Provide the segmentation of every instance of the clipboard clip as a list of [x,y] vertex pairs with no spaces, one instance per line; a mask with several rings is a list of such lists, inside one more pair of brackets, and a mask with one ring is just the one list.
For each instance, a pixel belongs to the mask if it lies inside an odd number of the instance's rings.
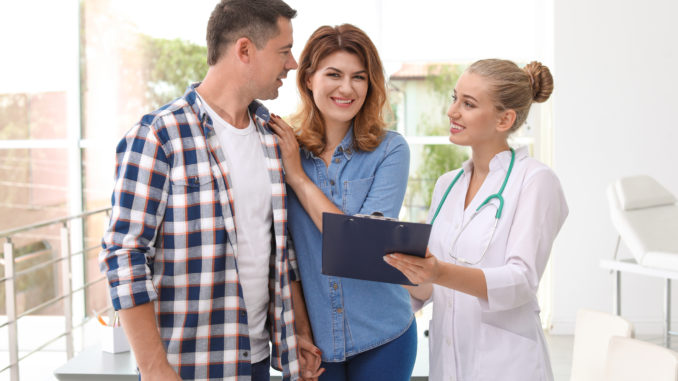
[[371,214],[372,215],[362,214],[357,214],[353,216],[358,217],[360,217],[374,219],[379,220],[394,221],[398,221],[398,219],[384,216],[383,213],[379,212],[380,211],[376,211]]

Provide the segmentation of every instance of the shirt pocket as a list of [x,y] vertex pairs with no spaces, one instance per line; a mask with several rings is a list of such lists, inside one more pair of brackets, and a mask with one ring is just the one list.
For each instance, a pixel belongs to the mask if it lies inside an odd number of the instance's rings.
[[374,180],[374,176],[371,177],[360,179],[344,181],[343,186],[343,201],[342,199],[344,213],[351,215],[357,214],[360,210],[368,194]]
[[213,205],[218,202],[216,182],[211,173],[203,175],[191,175],[173,180],[171,182],[170,208],[175,221],[195,221],[204,218],[208,218],[213,216],[203,216],[200,210],[214,210]]

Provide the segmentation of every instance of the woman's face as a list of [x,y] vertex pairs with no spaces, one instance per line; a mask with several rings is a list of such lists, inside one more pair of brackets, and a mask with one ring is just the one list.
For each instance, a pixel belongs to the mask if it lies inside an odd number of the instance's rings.
[[364,103],[368,88],[369,82],[367,70],[356,55],[345,51],[337,51],[326,57],[319,62],[317,70],[307,79],[307,87],[312,92],[314,103],[318,108],[328,126],[338,125],[347,127],[358,112]]
[[454,144],[473,147],[484,143],[493,142],[498,138],[505,138],[504,134],[497,130],[500,120],[500,112],[496,108],[491,97],[489,82],[483,77],[473,73],[465,72],[458,80],[454,90],[453,101],[448,110],[447,115],[450,121],[450,141]]

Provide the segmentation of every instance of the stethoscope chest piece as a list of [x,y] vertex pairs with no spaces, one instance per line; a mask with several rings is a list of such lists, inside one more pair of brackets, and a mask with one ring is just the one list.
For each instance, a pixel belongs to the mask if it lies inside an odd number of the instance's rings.
[[[450,258],[455,260],[460,263],[471,266],[479,264],[483,260],[493,238],[500,218],[502,213],[504,204],[503,193],[511,173],[515,159],[515,152],[511,147],[511,161],[502,185],[498,192],[490,195],[482,202],[470,217],[463,223],[450,247],[449,254]],[[494,205],[496,209],[496,213],[494,213],[494,220],[489,239],[483,244],[483,248],[480,255],[477,260],[468,260],[455,253],[459,239],[471,222],[486,208]],[[462,168],[453,180],[448,187],[441,200],[432,219],[431,224],[433,225],[449,193],[464,172]],[[491,201],[498,200],[497,204]]]

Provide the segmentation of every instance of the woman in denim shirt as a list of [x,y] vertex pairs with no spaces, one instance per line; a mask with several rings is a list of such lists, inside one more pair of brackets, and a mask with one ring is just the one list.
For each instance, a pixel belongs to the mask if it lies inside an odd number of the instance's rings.
[[409,148],[403,137],[395,132],[386,130],[382,114],[386,101],[385,82],[382,65],[374,44],[363,31],[349,24],[336,27],[324,26],[315,31],[307,43],[300,57],[297,80],[302,101],[301,110],[292,121],[300,128],[298,134],[279,117],[272,115],[270,125],[279,137],[289,192],[289,229],[295,244],[304,293],[315,344],[322,351],[322,366],[325,370],[320,380],[409,380],[416,355],[416,326],[407,290],[397,285],[321,275],[321,247],[322,213],[369,214],[379,211],[388,217],[398,217],[406,189],[409,166]]

